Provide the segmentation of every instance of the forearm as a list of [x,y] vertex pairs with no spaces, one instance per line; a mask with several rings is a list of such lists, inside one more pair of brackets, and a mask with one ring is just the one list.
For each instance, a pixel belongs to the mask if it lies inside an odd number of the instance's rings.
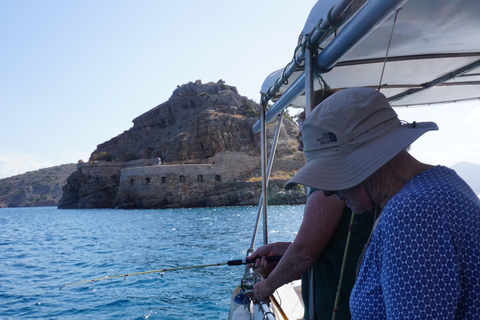
[[320,191],[316,191],[310,196],[305,208],[304,219],[297,235],[294,241],[288,248],[278,264],[268,277],[271,285],[277,288],[284,284],[300,278],[320,257],[323,252],[340,220],[342,212],[344,207],[344,203],[335,198],[325,198]]
[[316,255],[313,255],[308,252],[304,253],[299,242],[293,242],[287,250],[278,264],[268,277],[269,279],[269,284],[276,288],[295,280],[300,279],[301,275],[309,269],[315,262],[319,258],[320,254]]

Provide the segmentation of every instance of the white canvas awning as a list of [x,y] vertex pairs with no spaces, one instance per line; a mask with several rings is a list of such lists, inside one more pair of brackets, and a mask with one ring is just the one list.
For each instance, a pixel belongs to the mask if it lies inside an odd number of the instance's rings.
[[[480,21],[480,0],[410,0],[402,4],[394,26],[395,12],[391,15],[358,43],[351,46],[335,63],[331,71],[322,73],[323,80],[333,89],[339,89],[358,86],[378,88],[388,48],[388,56],[381,84],[381,91],[390,99],[393,106],[400,106],[443,103],[467,100],[480,99]],[[359,6],[376,0],[369,1],[354,1],[347,16],[347,22],[332,35],[322,41],[320,47],[327,51],[332,44],[342,43],[343,30],[363,8]],[[308,34],[320,19],[326,19],[329,10],[337,1],[320,1],[313,8],[301,35]],[[282,75],[283,68],[269,75],[262,86],[261,93],[265,93],[276,80]],[[303,72],[303,68],[299,68],[289,79],[289,84],[282,86],[272,100],[276,101]],[[296,106],[305,106],[304,97],[299,95],[290,105]],[[322,64],[322,49],[319,50],[318,66]],[[320,84],[315,81],[315,90],[320,89]]]

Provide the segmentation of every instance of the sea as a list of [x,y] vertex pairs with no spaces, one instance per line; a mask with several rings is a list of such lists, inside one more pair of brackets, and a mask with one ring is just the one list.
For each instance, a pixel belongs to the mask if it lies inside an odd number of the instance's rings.
[[[93,282],[89,280],[155,270],[180,268],[221,263],[244,258],[251,243],[258,209],[254,207],[226,207],[152,210],[86,209],[78,210],[65,210],[54,207],[38,207],[34,208],[0,208],[0,319],[222,319],[227,320],[233,290],[240,283],[245,267],[223,265],[126,276]],[[304,205],[292,206],[268,206],[268,242],[294,240],[303,216]],[[263,222],[262,218],[255,247],[263,244]],[[89,282],[67,286],[71,284],[84,281]]]

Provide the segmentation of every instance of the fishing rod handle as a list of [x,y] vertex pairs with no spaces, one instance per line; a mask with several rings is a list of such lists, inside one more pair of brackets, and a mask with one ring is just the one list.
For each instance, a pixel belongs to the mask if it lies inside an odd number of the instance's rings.
[[[240,265],[246,264],[255,263],[256,259],[241,259],[239,260],[232,260],[227,262],[227,263],[229,266]],[[269,256],[271,257],[266,257],[267,261],[272,262],[278,261],[283,257],[281,256]]]

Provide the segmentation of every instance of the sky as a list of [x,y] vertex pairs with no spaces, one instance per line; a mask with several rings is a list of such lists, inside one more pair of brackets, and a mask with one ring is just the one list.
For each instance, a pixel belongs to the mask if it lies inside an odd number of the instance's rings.
[[[222,79],[228,84],[236,86],[240,94],[259,102],[259,91],[262,83],[268,74],[283,67],[291,61],[298,36],[316,0],[228,0],[177,0],[173,1],[159,0],[68,0],[22,0],[16,1],[0,0],[0,165],[0,178],[58,165],[86,161],[97,146],[131,128],[133,119],[167,100],[178,85],[199,80],[205,83]],[[428,133],[413,144],[411,152],[422,161],[434,164],[440,163],[449,166],[462,161],[480,164],[480,102],[445,107],[425,108],[409,108],[397,109],[400,118],[409,121],[436,121],[441,131]]]

